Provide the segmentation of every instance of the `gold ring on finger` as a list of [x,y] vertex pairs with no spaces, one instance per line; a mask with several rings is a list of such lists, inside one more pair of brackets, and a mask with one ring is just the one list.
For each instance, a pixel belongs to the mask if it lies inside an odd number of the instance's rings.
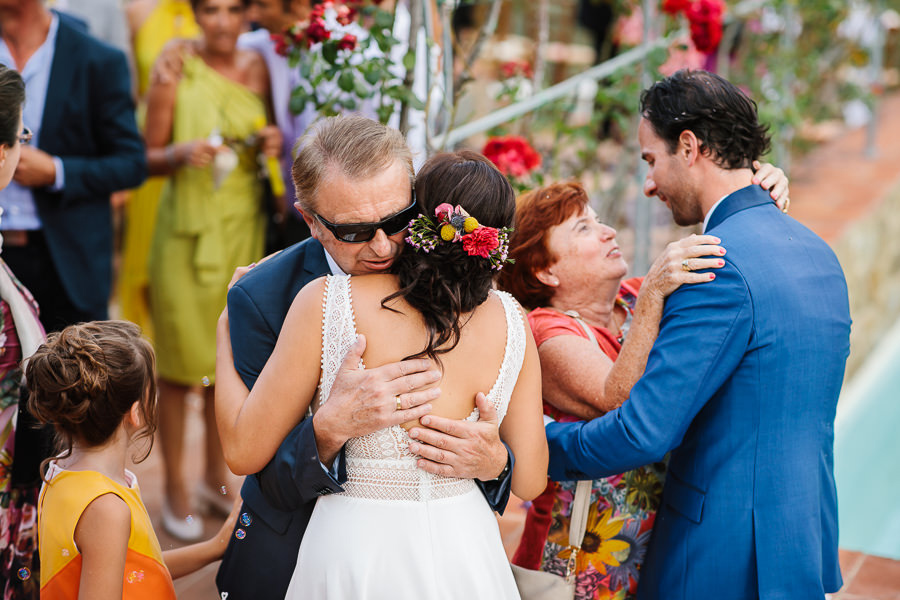
[[790,203],[790,200],[787,200],[783,209],[782,210],[783,213],[787,214],[788,212],[789,207]]
[[682,266],[682,270],[688,272],[692,271],[691,266],[690,268],[689,264],[687,257],[685,260],[684,258],[681,264]]
[[400,396],[395,396],[396,406],[396,410],[398,411],[402,410],[402,406]]

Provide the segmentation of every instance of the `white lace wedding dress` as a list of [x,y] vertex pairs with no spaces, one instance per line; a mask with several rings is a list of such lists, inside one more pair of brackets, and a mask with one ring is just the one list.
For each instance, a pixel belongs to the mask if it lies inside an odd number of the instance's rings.
[[[297,563],[287,594],[286,599],[391,599],[458,599],[462,600],[519,598],[502,544],[496,518],[473,480],[432,475],[416,467],[416,457],[408,451],[409,436],[403,428],[396,426],[348,441],[346,448],[347,481],[343,493],[319,497],[299,550]],[[326,402],[338,368],[356,336],[349,276],[330,276],[324,299],[322,368],[319,397]],[[524,358],[525,340],[524,322],[511,295],[493,291],[502,301],[506,314],[507,338],[502,366],[488,397],[503,419]],[[478,420],[476,408],[467,420]]]

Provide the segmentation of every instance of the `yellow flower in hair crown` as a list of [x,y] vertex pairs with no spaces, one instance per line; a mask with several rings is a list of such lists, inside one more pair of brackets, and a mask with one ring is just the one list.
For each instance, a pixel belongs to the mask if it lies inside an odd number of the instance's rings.
[[500,270],[505,262],[515,262],[508,258],[509,237],[514,229],[508,227],[499,229],[481,225],[460,206],[453,206],[447,202],[436,206],[435,213],[436,222],[430,218],[421,214],[410,222],[408,235],[406,241],[418,251],[427,253],[434,249],[440,242],[449,243],[462,242],[464,251],[469,255],[488,259],[493,270]]

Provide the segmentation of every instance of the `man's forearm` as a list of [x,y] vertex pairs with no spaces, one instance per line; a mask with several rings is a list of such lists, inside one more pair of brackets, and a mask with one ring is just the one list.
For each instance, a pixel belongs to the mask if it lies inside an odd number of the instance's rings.
[[330,468],[339,453],[347,440],[333,434],[334,428],[330,427],[326,423],[322,423],[322,418],[319,417],[320,413],[316,413],[313,417],[313,428],[316,446],[320,462],[327,467]]

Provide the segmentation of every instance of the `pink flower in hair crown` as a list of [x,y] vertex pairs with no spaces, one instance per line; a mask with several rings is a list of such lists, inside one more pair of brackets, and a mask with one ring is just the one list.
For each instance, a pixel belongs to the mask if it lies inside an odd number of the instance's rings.
[[[438,205],[435,209],[435,216],[441,221],[449,218],[450,214],[454,212],[454,208],[451,204],[447,203],[443,203]],[[458,208],[462,210],[459,206]]]
[[426,216],[421,214],[410,222],[408,235],[406,241],[418,251],[428,253],[440,243],[452,243],[462,241],[464,251],[470,256],[488,259],[493,270],[499,270],[505,262],[513,262],[507,258],[509,238],[512,228],[499,229],[481,225],[460,206],[454,206],[448,203],[442,203],[435,208],[436,223]]

